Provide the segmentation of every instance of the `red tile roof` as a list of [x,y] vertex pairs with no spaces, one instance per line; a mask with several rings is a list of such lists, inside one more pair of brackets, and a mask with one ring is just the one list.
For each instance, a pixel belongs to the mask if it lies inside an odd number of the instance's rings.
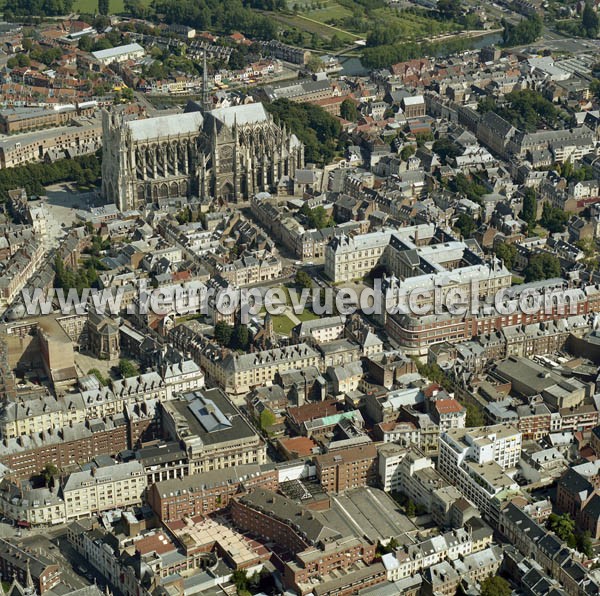
[[462,412],[464,409],[462,405],[458,401],[454,399],[442,399],[437,401],[436,399],[435,406],[439,414],[443,414],[458,413]]

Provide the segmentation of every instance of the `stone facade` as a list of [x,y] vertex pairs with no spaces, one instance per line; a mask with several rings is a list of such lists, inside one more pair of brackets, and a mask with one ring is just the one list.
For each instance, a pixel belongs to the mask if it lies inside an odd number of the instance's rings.
[[122,210],[142,207],[146,204],[163,200],[192,196],[213,196],[222,201],[239,201],[247,199],[258,192],[276,188],[281,178],[294,175],[296,168],[304,167],[304,149],[302,143],[283,126],[278,126],[260,103],[201,111],[197,104],[191,103],[186,113],[139,120],[127,121],[121,112],[103,112],[103,162],[102,193],[105,198],[113,201]]

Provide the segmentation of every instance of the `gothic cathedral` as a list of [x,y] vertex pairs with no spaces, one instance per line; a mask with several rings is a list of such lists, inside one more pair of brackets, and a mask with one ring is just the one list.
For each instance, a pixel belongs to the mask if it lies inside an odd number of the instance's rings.
[[211,196],[223,201],[245,201],[258,192],[275,190],[284,176],[293,177],[296,169],[304,167],[304,149],[302,143],[283,126],[276,124],[260,102],[205,111],[197,103],[190,103],[185,113],[129,121],[121,110],[103,111],[102,193],[106,200],[113,201],[121,211],[142,208],[148,204],[175,198],[195,196]]

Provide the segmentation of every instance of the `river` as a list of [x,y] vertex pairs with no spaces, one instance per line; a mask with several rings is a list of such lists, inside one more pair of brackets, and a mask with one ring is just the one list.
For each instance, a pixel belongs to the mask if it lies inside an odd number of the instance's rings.
[[[363,66],[359,58],[355,57],[348,57],[340,59],[340,62],[343,68],[339,73],[340,75],[349,76],[368,76],[371,71]],[[489,34],[471,39],[471,48],[478,49],[492,45],[498,44],[502,39],[502,35],[499,33],[491,33]]]

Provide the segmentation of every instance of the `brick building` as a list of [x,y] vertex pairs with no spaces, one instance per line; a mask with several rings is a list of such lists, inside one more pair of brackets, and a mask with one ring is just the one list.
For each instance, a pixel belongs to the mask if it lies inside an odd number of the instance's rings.
[[56,586],[60,581],[60,570],[58,565],[54,562],[40,554],[34,553],[27,549],[0,538],[0,572],[4,581],[9,582],[16,579],[22,586],[33,587],[37,593],[42,596]]
[[[371,566],[376,554],[376,543],[351,535],[344,535],[323,523],[316,513],[299,505],[294,501],[268,490],[259,488],[246,495],[234,498],[231,503],[231,514],[234,524],[242,530],[251,532],[265,540],[272,541],[292,554],[293,560],[284,563],[283,576],[284,586],[303,595],[314,592],[317,579],[319,596],[354,594],[358,585],[364,587],[385,581],[385,575],[380,564]],[[352,574],[360,571],[362,575],[359,579]]]
[[115,455],[128,447],[128,427],[122,414],[102,420],[89,421],[58,429],[25,435],[12,439],[5,439],[3,443],[3,451],[0,462],[8,467],[19,477],[26,478],[39,473],[49,462],[62,469],[78,462],[89,461],[99,455]]
[[147,498],[148,502],[161,521],[168,522],[179,520],[184,517],[205,516],[228,506],[231,498],[241,490],[246,490],[256,487],[261,487],[276,491],[278,486],[278,475],[276,469],[270,469],[266,466],[252,465],[243,465],[235,467],[209,472],[202,474],[167,480],[153,484],[149,489]]
[[357,447],[337,450],[314,458],[317,476],[324,490],[339,493],[352,488],[362,487],[377,484],[377,449],[374,443]]

